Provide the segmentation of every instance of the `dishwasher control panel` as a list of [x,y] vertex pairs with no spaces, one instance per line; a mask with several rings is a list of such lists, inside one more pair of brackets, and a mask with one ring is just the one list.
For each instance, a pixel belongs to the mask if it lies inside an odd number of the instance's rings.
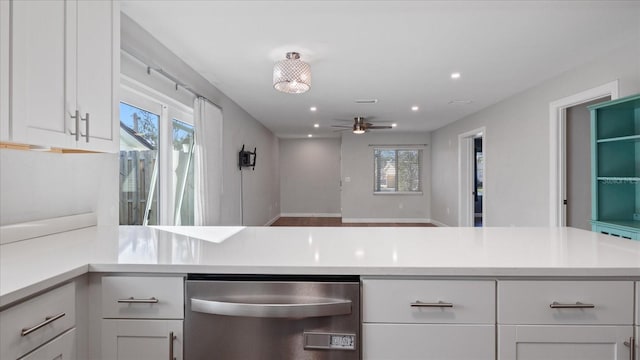
[[356,334],[334,333],[312,332],[304,332],[304,349],[316,349],[339,350],[356,350]]

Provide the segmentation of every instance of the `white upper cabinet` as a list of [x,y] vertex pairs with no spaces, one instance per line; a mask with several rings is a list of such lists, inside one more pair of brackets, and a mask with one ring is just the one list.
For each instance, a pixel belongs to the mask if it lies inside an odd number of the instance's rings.
[[31,145],[98,151],[116,152],[118,148],[118,138],[117,102],[114,95],[119,74],[119,14],[116,3],[109,0],[86,1],[64,0],[36,1],[14,0],[10,2],[11,10],[11,85],[10,92],[11,110],[8,121],[9,137],[2,140]]

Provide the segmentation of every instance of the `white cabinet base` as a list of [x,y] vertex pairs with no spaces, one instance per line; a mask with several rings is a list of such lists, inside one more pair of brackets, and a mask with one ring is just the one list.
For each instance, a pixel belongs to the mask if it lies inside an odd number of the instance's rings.
[[459,360],[491,360],[495,359],[495,325],[451,325],[409,324],[363,324],[362,332],[363,354],[363,360],[389,359],[400,360],[436,359]]
[[[169,359],[171,348],[173,348],[173,359],[182,360],[183,332],[183,320],[133,320],[121,319],[117,320],[105,319],[102,323],[102,360],[144,360]],[[176,339],[170,339],[170,334],[174,335]]]
[[630,348],[623,343],[633,336],[633,326],[564,326],[512,325],[498,325],[498,360],[572,360],[627,360],[630,356]]

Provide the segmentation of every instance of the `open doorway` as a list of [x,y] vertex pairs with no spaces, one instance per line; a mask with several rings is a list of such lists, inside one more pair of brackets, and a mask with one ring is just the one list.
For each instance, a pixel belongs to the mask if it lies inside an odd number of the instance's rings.
[[476,227],[482,227],[486,225],[486,165],[485,146],[486,132],[485,128],[480,128],[459,135],[459,226]]
[[563,199],[564,211],[563,218],[565,222],[561,225],[587,230],[591,230],[592,189],[591,188],[591,132],[590,115],[587,106],[610,100],[610,95],[601,98],[572,106],[565,109],[564,124],[564,176],[564,194]]
[[[554,101],[550,103],[550,162],[549,215],[549,226],[567,226],[567,205],[574,203],[576,198],[585,199],[584,191],[578,190],[587,186],[589,200],[588,204],[576,204],[573,214],[584,219],[584,215],[578,215],[581,210],[590,209],[591,190],[590,186],[591,173],[585,175],[584,171],[585,165],[579,165],[587,160],[572,160],[567,158],[567,154],[589,155],[587,163],[590,169],[590,141],[586,142],[589,146],[588,150],[571,149],[567,149],[568,134],[577,136],[582,130],[572,128],[573,124],[586,125],[578,120],[569,125],[567,130],[567,110],[577,106],[585,105],[585,109],[581,110],[575,109],[578,113],[586,111],[586,104],[604,101],[608,99],[614,100],[618,98],[618,81],[615,80],[600,86]],[[575,162],[570,167],[581,169],[582,176],[576,172],[572,175],[573,170],[566,164],[571,161]],[[579,191],[583,195],[573,195],[573,200],[569,199],[572,195],[567,193],[568,188],[572,191]],[[577,179],[583,185],[567,183]],[[573,180],[568,180],[566,176],[573,177]],[[584,185],[588,180],[589,184]],[[589,211],[589,221],[591,216]],[[576,226],[572,221],[572,226]]]

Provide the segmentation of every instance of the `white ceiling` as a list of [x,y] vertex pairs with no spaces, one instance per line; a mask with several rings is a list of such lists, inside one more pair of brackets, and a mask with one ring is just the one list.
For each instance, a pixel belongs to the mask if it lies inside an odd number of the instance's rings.
[[[389,131],[430,131],[443,126],[600,56],[626,42],[637,41],[640,35],[640,1],[276,1],[126,1],[122,1],[122,10],[217,87],[280,137],[333,136],[337,134],[329,126],[336,123],[333,119],[350,119],[356,116],[374,116],[376,121],[397,122],[398,128]],[[274,62],[283,58],[288,51],[297,51],[312,67],[312,88],[308,93],[295,95],[277,92],[272,86],[272,70]],[[355,104],[354,99],[375,98],[380,101],[374,105]],[[449,104],[453,100],[473,100],[471,104]],[[463,76],[456,81],[450,78],[451,72],[460,72]],[[414,105],[421,107],[417,113],[409,109]],[[317,106],[318,112],[309,112],[310,106]],[[313,129],[313,123],[319,123],[321,128]]]

